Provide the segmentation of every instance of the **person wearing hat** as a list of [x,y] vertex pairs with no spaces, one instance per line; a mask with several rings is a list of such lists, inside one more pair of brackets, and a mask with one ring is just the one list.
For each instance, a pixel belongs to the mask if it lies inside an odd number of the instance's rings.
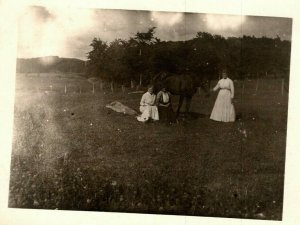
[[232,80],[228,77],[227,72],[228,71],[224,70],[222,72],[222,79],[219,80],[217,84],[211,91],[215,91],[219,90],[219,92],[214,105],[210,118],[211,119],[215,121],[226,122],[234,122],[235,120],[235,109],[233,104],[234,94],[234,85]]

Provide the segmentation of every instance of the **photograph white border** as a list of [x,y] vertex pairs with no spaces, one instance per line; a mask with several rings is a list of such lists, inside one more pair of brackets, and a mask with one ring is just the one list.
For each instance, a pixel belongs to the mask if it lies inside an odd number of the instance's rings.
[[[0,86],[0,205],[0,225],[34,225],[38,224],[45,225],[51,224],[72,225],[82,224],[86,225],[101,224],[143,225],[164,224],[180,225],[185,224],[191,225],[202,224],[228,225],[241,224],[245,225],[256,224],[277,224],[292,225],[300,224],[300,153],[299,149],[300,143],[300,108],[299,104],[300,94],[299,88],[300,82],[300,14],[300,1],[294,0],[197,0],[113,0],[42,0],[0,0]],[[157,215],[118,213],[94,212],[48,210],[18,209],[8,208],[8,190],[10,167],[10,159],[12,140],[15,77],[17,44],[17,20],[18,14],[26,5],[58,6],[65,7],[88,8],[123,9],[181,12],[214,13],[223,14],[288,17],[293,19],[289,96],[287,143],[284,196],[283,221],[275,221],[202,217]]]

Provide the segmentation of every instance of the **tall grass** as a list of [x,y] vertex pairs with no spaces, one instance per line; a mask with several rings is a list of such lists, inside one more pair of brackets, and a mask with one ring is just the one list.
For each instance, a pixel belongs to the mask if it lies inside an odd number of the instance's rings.
[[[180,123],[175,125],[138,123],[135,118],[110,111],[103,106],[116,99],[137,110],[141,94],[128,95],[121,92],[113,93],[69,93],[65,95],[58,92],[46,93],[35,90],[36,84],[29,77],[26,81],[31,90],[17,89],[16,95],[13,148],[12,156],[9,207],[28,208],[88,210],[214,216],[281,220],[282,211],[287,105],[287,99],[274,89],[276,81],[267,82],[265,88],[255,95],[255,81],[250,87],[250,80],[242,99],[240,82],[236,83],[236,107],[239,117],[235,123],[225,124],[212,122],[208,118],[216,96],[207,99],[200,95],[195,95],[192,104],[192,111],[199,114],[200,118],[180,118]],[[51,83],[60,83],[54,78]]]

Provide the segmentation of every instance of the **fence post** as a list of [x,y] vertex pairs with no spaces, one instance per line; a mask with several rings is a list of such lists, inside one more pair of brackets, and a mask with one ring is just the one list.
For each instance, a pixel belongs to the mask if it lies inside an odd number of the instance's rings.
[[114,93],[113,81],[112,80],[110,84],[112,93]]
[[256,85],[255,94],[257,94],[258,90],[259,80],[258,76],[256,80]]
[[92,93],[94,94],[95,93],[94,82],[92,85]]
[[79,92],[81,95],[81,86],[79,86]]
[[67,92],[67,86],[66,84],[64,89],[65,95]]
[[131,81],[131,86],[132,90],[134,88],[134,84],[132,79]]
[[284,94],[284,85],[285,81],[283,77],[281,84],[281,91],[282,97]]
[[100,84],[101,91],[103,91],[103,81],[101,79]]
[[242,83],[242,97],[244,95],[245,83],[245,78]]
[[125,86],[123,84],[121,87],[122,89],[123,94],[125,91]]
[[142,86],[142,74],[140,74],[140,80],[139,85]]

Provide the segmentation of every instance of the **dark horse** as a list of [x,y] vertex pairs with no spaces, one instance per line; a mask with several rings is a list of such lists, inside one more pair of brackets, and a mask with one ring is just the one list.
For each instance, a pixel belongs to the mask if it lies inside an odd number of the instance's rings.
[[152,83],[154,87],[155,92],[159,91],[163,86],[173,95],[180,95],[179,104],[177,110],[177,116],[178,116],[184,100],[186,101],[186,113],[188,113],[190,108],[191,101],[193,96],[196,92],[199,87],[203,89],[207,98],[209,95],[209,91],[210,81],[207,76],[203,76],[191,74],[173,74],[162,72],[154,77]]

